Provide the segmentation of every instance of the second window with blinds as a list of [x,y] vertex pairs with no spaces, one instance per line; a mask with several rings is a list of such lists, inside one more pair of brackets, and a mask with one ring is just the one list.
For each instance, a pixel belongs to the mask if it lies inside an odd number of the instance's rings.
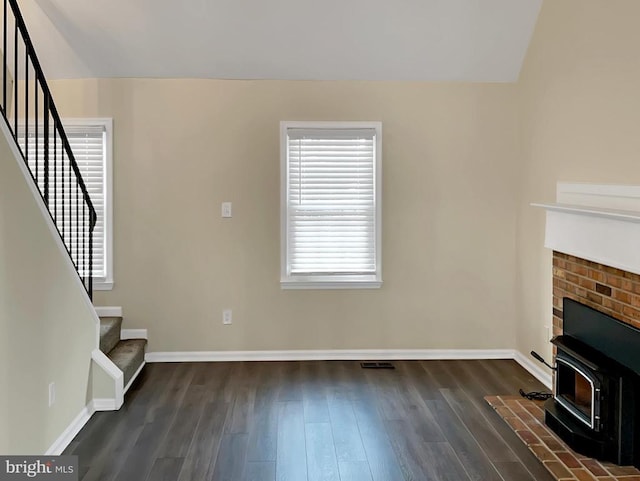
[[381,267],[381,122],[288,122],[281,123],[281,286],[286,289],[299,288],[378,288],[382,285]]
[[[62,121],[67,138],[97,215],[97,219],[93,239],[93,290],[111,290],[113,286],[113,273],[112,196],[112,119],[108,118],[90,119],[66,119]],[[44,168],[42,160],[44,155],[43,125],[39,125],[39,132],[37,149],[38,155],[33,154],[36,150],[35,125],[29,124],[29,150],[32,154],[28,161],[31,172],[38,173],[38,188],[44,193]],[[65,181],[70,168],[60,162],[56,166],[55,158],[62,158],[62,148],[59,140],[52,137],[49,142],[49,151],[52,157],[50,168],[50,189],[64,190]],[[50,207],[54,219],[63,219],[72,229],[79,221],[74,210],[64,211],[62,205],[54,203]],[[24,153],[25,145],[25,125],[20,125],[18,133],[18,142]],[[78,249],[71,238],[71,249]]]

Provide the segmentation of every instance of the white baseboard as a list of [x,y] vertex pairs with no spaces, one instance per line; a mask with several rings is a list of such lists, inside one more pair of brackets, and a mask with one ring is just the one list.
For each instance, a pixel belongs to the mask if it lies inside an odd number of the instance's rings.
[[105,411],[114,411],[119,409],[117,404],[116,399],[104,398],[102,399],[95,399],[91,402],[93,407],[94,411],[98,412]]
[[514,359],[514,351],[509,349],[483,350],[437,350],[428,349],[424,350],[299,350],[277,351],[198,351],[176,352],[147,352],[145,359],[148,363],[161,362],[214,362],[237,361],[293,361],[316,360],[416,360],[489,359]]
[[552,376],[528,357],[516,350],[508,349],[480,350],[443,350],[427,349],[425,350],[299,350],[277,351],[197,351],[175,352],[148,352],[145,357],[146,362],[150,363],[163,362],[219,362],[242,361],[295,361],[318,360],[422,360],[487,359],[513,359],[548,388],[552,388]]
[[95,310],[99,317],[123,317],[123,311],[122,307],[118,306],[95,306]]
[[546,371],[549,368],[542,368],[541,365],[535,362],[529,357],[522,353],[514,349],[513,359],[549,389],[552,389],[552,375]]
[[148,329],[121,329],[121,334],[120,338],[123,340],[134,339],[148,339]]
[[46,452],[45,455],[51,455],[56,456],[61,454],[89,420],[94,413],[93,402],[86,405],[76,417],[50,447]]

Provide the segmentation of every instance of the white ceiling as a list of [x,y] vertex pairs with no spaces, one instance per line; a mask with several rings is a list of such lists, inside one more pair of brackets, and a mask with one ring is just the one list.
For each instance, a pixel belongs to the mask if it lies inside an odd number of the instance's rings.
[[542,0],[120,0],[20,0],[25,18],[46,75],[51,78],[114,77],[175,77],[257,79],[472,81],[510,82],[517,79]]

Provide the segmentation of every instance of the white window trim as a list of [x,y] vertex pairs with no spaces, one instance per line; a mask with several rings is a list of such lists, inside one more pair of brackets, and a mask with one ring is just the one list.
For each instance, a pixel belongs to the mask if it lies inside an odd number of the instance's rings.
[[113,230],[114,226],[113,221],[113,118],[63,118],[62,121],[63,126],[103,126],[105,129],[106,140],[105,177],[105,194],[106,198],[104,207],[105,227],[105,261],[106,277],[103,278],[93,277],[93,290],[100,291],[112,290],[114,285],[113,258]]
[[[280,165],[281,177],[280,181],[281,205],[281,254],[281,275],[280,284],[282,289],[374,289],[382,287],[382,250],[381,246],[382,234],[382,123],[377,121],[280,121]],[[288,211],[287,192],[288,181],[287,174],[288,170],[287,155],[287,130],[298,128],[321,129],[376,129],[375,184],[375,200],[376,230],[375,235],[377,272],[372,275],[343,276],[339,275],[327,276],[300,276],[292,277],[287,274],[287,254],[288,248],[287,215]]]

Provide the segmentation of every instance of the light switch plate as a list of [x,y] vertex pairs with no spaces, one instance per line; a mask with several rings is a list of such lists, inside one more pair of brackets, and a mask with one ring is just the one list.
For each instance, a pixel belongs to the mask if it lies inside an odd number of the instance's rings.
[[223,201],[221,210],[223,219],[224,218],[231,218],[232,216],[232,203],[230,202],[224,202]]

